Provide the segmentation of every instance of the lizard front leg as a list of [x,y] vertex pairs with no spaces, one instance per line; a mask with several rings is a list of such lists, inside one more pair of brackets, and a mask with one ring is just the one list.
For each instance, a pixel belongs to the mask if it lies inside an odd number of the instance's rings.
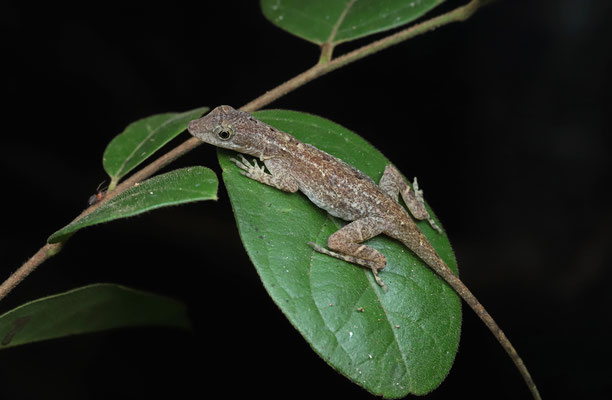
[[440,233],[442,233],[441,229],[432,218],[426,209],[423,197],[423,191],[419,189],[416,176],[412,188],[407,184],[397,169],[391,165],[387,165],[380,181],[379,186],[383,191],[397,201],[398,195],[401,195],[409,210],[413,217],[419,220],[426,219],[433,228]]
[[234,158],[229,159],[233,162],[241,169],[240,173],[254,180],[284,191],[294,193],[299,189],[298,183],[290,174],[284,173],[284,170],[277,168],[271,170],[271,174],[266,173],[263,165],[259,166],[256,159],[253,160],[253,165],[251,165],[244,155],[240,154],[241,160],[238,160]]
[[378,274],[379,270],[385,268],[387,262],[385,256],[375,249],[369,246],[360,243],[380,234],[385,230],[385,224],[384,220],[378,217],[366,217],[354,221],[346,225],[328,238],[328,246],[332,251],[312,242],[307,243],[316,251],[345,261],[363,266],[372,270],[376,281],[385,291],[389,290]]

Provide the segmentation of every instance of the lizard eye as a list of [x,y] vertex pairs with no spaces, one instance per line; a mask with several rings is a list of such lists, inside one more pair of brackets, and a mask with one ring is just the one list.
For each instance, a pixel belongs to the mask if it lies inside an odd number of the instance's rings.
[[228,140],[230,138],[231,134],[229,131],[223,130],[218,133],[218,137],[222,140]]
[[227,128],[219,126],[215,129],[215,133],[220,140],[226,141],[230,139],[233,134],[233,129],[230,127]]

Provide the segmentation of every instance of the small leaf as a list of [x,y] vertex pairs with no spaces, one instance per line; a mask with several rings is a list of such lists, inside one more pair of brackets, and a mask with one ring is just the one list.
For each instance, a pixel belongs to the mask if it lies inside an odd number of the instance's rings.
[[48,243],[55,243],[63,240],[70,235],[84,227],[140,214],[153,209],[174,205],[203,200],[216,200],[218,183],[217,177],[212,170],[204,167],[190,167],[172,171],[165,174],[159,175],[142,182],[137,186],[132,187],[101,205],[91,213],[57,231],[48,238]]
[[29,302],[0,316],[0,349],[56,338],[117,328],[153,325],[190,329],[190,324],[184,305],[171,299],[113,284],[93,284]]
[[112,140],[107,147],[103,156],[103,165],[111,180],[110,188],[113,188],[120,179],[166,144],[172,139],[185,130],[188,122],[199,117],[210,109],[207,107],[203,107],[181,113],[168,113],[153,115],[134,122]]
[[[345,224],[315,206],[301,193],[285,193],[247,178],[240,174],[238,168],[228,159],[232,152],[222,150],[219,155],[225,183],[231,200],[242,241],[268,292],[290,321],[324,360],[348,378],[375,394],[390,398],[403,397],[410,393],[423,394],[435,389],[446,376],[453,362],[458,346],[461,322],[461,302],[455,292],[410,251],[397,242],[380,235],[366,242],[387,257],[388,265],[381,273],[381,277],[390,288],[386,294],[375,282],[370,271],[315,252],[307,244],[310,240],[325,246],[329,236]],[[328,120],[308,114],[278,110],[255,112],[256,117],[355,166],[378,182],[389,161],[366,141],[352,132]],[[456,272],[456,261],[446,236],[433,231],[427,222],[418,222],[419,227],[449,266]]]
[[352,40],[400,26],[416,20],[445,0],[308,0],[261,0],[261,8],[266,18],[279,27],[299,37],[317,44],[329,43],[336,44]]

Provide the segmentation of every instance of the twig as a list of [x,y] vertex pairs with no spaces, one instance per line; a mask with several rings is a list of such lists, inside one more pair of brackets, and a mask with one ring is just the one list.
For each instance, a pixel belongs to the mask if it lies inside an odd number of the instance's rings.
[[[352,51],[337,58],[328,61],[324,59],[314,66],[241,107],[242,110],[250,112],[258,110],[290,92],[323,75],[369,55],[431,30],[450,23],[466,20],[481,6],[490,0],[472,0],[467,4],[449,12],[425,21]],[[197,147],[201,142],[195,138],[191,138],[155,160],[125,180],[113,190],[108,192],[103,199],[84,210],[73,222],[89,214],[102,204],[139,182],[151,176],[159,170],[178,158]],[[4,297],[43,262],[60,251],[63,243],[44,245],[39,251],[8,278],[0,287],[0,300]],[[322,46],[322,51],[331,58],[332,43],[327,46]]]
[[56,243],[54,244],[47,244],[40,249],[26,262],[17,270],[4,282],[0,286],[0,300],[3,298],[15,287],[42,263],[60,251],[64,243]]
[[[491,0],[473,0],[469,3],[446,13],[410,27],[354,50],[328,62],[320,62],[314,66],[241,107],[242,110],[250,112],[258,110],[299,87],[319,77],[337,69],[399,43],[447,24],[466,20],[475,13],[477,9]],[[322,45],[322,52],[329,52],[331,57],[331,43],[327,42]]]
[[[313,80],[323,75],[394,45],[447,24],[466,20],[474,14],[477,9],[492,0],[472,0],[467,4],[454,10],[412,26],[408,28],[359,48],[332,60],[336,26],[328,41],[321,46],[321,57],[316,65],[246,104],[240,109],[250,112],[255,111]],[[74,221],[78,220],[89,214],[102,204],[139,182],[149,177],[170,163],[198,146],[202,142],[195,138],[191,138],[149,164],[121,183],[113,190],[108,192],[104,199],[83,211]],[[0,301],[5,296],[42,263],[60,251],[64,242],[52,244],[46,244],[33,256],[8,278],[0,287]],[[489,328],[508,353],[523,377],[535,399],[541,398],[535,385],[526,367],[510,343],[501,330],[484,309],[474,308],[476,312]]]

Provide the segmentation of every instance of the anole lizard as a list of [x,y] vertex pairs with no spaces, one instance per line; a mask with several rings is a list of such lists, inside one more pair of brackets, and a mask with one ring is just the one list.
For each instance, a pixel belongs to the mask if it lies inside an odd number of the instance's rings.
[[[308,243],[316,251],[371,269],[378,284],[388,290],[378,272],[386,267],[386,258],[378,250],[361,243],[380,234],[384,234],[401,242],[419,257],[456,291],[484,322],[506,351],[521,373],[534,398],[540,398],[537,388],[519,355],[496,323],[477,299],[443,261],[409,215],[420,220],[427,219],[434,229],[441,231],[427,211],[415,177],[412,189],[394,166],[388,164],[378,186],[365,174],[341,160],[268,125],[256,119],[247,113],[222,104],[204,117],[189,123],[188,130],[195,137],[209,144],[257,157],[265,166],[269,173],[254,160],[252,165],[241,153],[241,159],[230,159],[241,169],[241,173],[249,178],[287,192],[301,191],[316,205],[332,215],[350,222],[329,237],[328,244],[329,250],[312,242]],[[410,215],[397,201],[399,194],[407,205]]]

